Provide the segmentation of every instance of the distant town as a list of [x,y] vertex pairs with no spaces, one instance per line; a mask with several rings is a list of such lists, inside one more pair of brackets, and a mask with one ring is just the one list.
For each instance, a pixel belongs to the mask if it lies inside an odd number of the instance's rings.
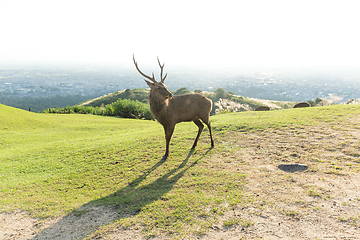
[[[183,86],[190,90],[214,91],[218,88],[223,88],[228,92],[247,97],[283,101],[301,102],[321,98],[326,98],[336,103],[343,103],[351,99],[360,99],[360,70],[355,68],[299,68],[267,69],[246,68],[240,69],[210,71],[204,70],[187,70],[183,69],[168,72],[166,84],[170,90],[175,91]],[[0,67],[0,103],[11,106],[19,107],[16,103],[23,99],[29,102],[38,99],[42,101],[48,101],[49,105],[43,103],[40,107],[65,107],[110,93],[126,89],[141,88],[147,87],[142,78],[135,69],[80,67],[76,68],[56,67],[38,67],[30,66],[22,67],[18,66]],[[54,98],[60,99],[58,103],[49,100]],[[43,110],[32,106],[38,111]],[[23,106],[19,108],[28,109]]]

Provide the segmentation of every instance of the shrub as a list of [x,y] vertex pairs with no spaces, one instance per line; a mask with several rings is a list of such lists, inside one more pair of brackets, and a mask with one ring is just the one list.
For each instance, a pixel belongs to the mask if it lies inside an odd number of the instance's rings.
[[72,113],[85,114],[103,115],[112,116],[135,117],[139,118],[144,117],[148,119],[152,119],[152,114],[151,114],[149,105],[145,103],[140,102],[136,100],[124,99],[120,99],[115,102],[104,106],[99,107],[85,106],[68,106],[64,108],[49,109],[42,111],[45,113],[63,113],[68,114]]
[[131,113],[135,115],[136,116],[141,116],[141,114],[143,114],[148,117],[151,117],[151,114],[149,105],[138,101],[136,100],[123,99],[119,99],[119,100],[113,103],[109,104],[105,106],[105,111],[115,113],[119,112],[126,113]]

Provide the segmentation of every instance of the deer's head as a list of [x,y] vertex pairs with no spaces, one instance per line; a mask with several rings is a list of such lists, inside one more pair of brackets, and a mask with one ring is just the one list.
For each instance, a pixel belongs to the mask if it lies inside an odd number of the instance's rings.
[[159,58],[157,58],[161,71],[160,75],[161,79],[161,81],[160,82],[156,81],[153,73],[152,72],[152,77],[148,76],[141,72],[133,55],[133,60],[136,68],[141,75],[146,78],[150,80],[151,80],[151,82],[145,79],[144,79],[147,84],[150,88],[150,93],[152,93],[156,95],[157,97],[162,99],[165,100],[168,98],[171,98],[173,95],[167,88],[164,83],[166,76],[167,78],[167,73],[163,78],[163,71],[164,63],[162,66],[159,60]]

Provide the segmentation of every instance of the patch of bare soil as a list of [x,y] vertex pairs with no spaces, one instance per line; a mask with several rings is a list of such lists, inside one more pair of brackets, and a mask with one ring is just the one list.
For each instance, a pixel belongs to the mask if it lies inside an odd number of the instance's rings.
[[[219,156],[212,161],[222,161],[230,170],[241,163],[247,176],[247,184],[245,190],[248,194],[249,204],[235,207],[232,212],[227,213],[224,219],[240,219],[253,223],[247,227],[236,225],[227,228],[222,226],[221,222],[207,233],[202,239],[256,239],[260,238],[269,239],[360,239],[360,155],[359,130],[348,125],[348,129],[337,129],[333,126],[306,127],[302,129],[274,130],[257,134],[232,135],[228,137],[244,148],[224,161],[224,156]],[[294,171],[281,167],[282,165],[293,166],[307,166],[307,168],[301,167]]]
[[13,240],[23,239],[42,240],[48,239],[55,240],[60,240],[81,239],[96,230],[101,226],[114,222],[119,217],[114,208],[101,206],[97,207],[93,206],[87,206],[79,209],[75,212],[67,216],[55,219],[48,219],[42,220],[29,217],[25,212],[1,213],[0,216],[0,239]]
[[[230,133],[222,137],[218,136],[218,144],[222,144],[220,138],[226,146],[233,146],[230,154],[226,153],[211,156],[207,161],[211,161],[230,171],[236,171],[247,176],[247,182],[244,188],[246,194],[244,202],[225,214],[204,236],[189,236],[185,239],[360,239],[360,141],[360,129],[357,125],[359,119],[340,125],[336,124],[298,128],[273,129],[259,133]],[[124,216],[118,215],[115,209],[103,207],[86,207],[63,218],[41,221],[28,217],[24,212],[16,212],[9,214],[0,214],[0,239],[80,239],[97,230],[101,226],[107,225]],[[141,226],[134,226],[126,228],[103,228],[102,233],[89,235],[91,239],[145,239],[141,232]],[[240,220],[231,225],[223,223],[230,219]],[[158,236],[151,239],[171,239],[166,236]]]

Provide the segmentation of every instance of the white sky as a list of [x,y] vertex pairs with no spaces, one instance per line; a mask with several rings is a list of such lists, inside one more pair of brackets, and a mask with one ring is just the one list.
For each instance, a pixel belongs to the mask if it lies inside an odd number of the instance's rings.
[[104,0],[95,1],[89,0],[30,0],[0,0],[0,62],[32,61],[74,63],[111,63],[117,65],[132,65],[133,52],[140,66],[157,63],[156,56],[168,65],[216,66],[269,65],[342,65],[360,66],[360,26],[359,1],[305,0],[296,1],[292,0],[234,1],[184,0],[180,1]]

